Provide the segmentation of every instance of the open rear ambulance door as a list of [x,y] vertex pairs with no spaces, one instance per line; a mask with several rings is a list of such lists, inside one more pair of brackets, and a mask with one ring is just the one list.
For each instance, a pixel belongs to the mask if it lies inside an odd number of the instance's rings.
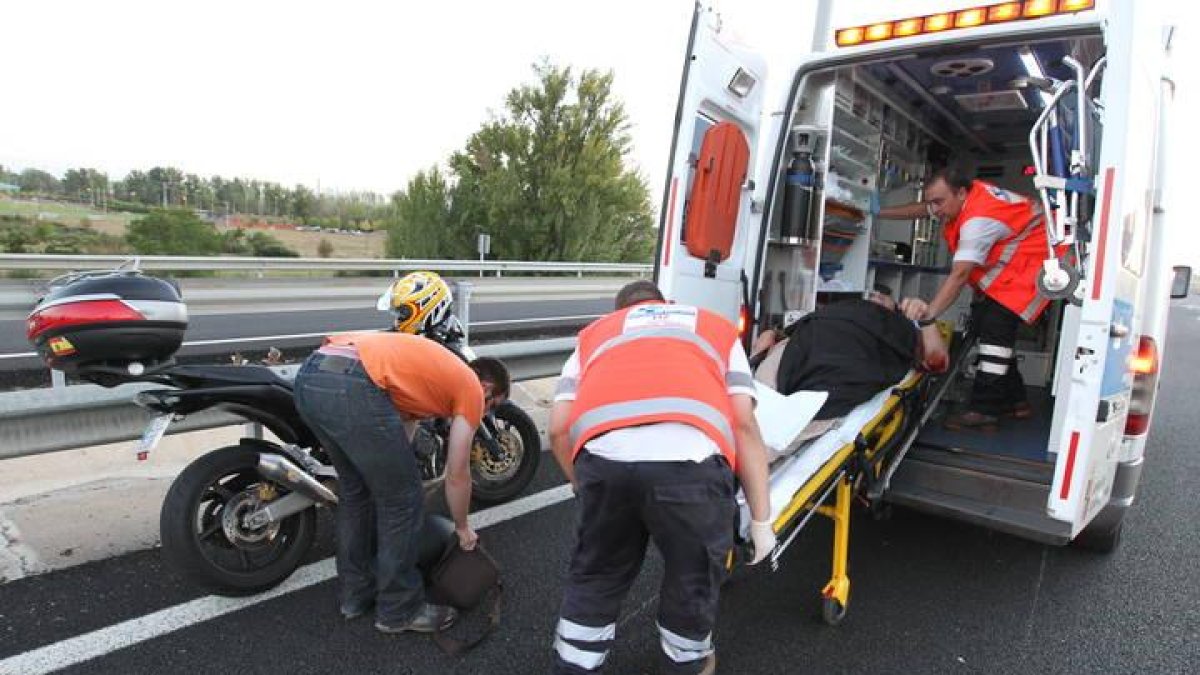
[[1160,28],[1138,19],[1132,4],[1113,3],[1114,16],[1108,34],[1108,64],[1102,84],[1104,137],[1097,162],[1096,198],[1081,305],[1066,308],[1055,382],[1056,403],[1049,450],[1056,454],[1055,472],[1046,510],[1051,517],[1069,524],[1072,538],[1085,528],[1108,502],[1125,435],[1134,382],[1130,365],[1141,337],[1144,308],[1144,278],[1153,271],[1146,269],[1147,235],[1154,218],[1152,193],[1158,164],[1155,157],[1158,130],[1157,106],[1145,103],[1159,100]]
[[752,171],[759,134],[765,89],[765,60],[733,42],[727,32],[723,34],[720,16],[712,9],[698,4],[693,18],[676,116],[669,171],[661,214],[654,280],[669,300],[701,306],[718,312],[737,323],[745,294],[743,274],[751,232],[758,232],[753,221],[760,216],[751,213]]

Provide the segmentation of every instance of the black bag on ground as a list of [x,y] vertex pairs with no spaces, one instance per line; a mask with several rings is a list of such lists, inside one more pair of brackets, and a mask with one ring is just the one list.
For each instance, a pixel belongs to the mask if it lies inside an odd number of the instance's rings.
[[[479,542],[471,551],[462,550],[454,534],[453,522],[441,516],[429,515],[423,524],[420,542],[419,566],[425,579],[427,600],[431,603],[451,606],[462,611],[472,610],[482,604],[490,594],[493,598],[491,608],[488,613],[488,624],[479,635],[468,639],[453,638],[442,630],[434,634],[434,641],[449,655],[460,654],[478,645],[498,626],[502,591],[499,567]],[[433,562],[430,554],[440,541],[442,547],[440,556]]]

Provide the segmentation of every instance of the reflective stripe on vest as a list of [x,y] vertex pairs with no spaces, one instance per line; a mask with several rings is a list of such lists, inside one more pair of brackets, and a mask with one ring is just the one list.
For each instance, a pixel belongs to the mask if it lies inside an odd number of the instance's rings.
[[665,397],[621,402],[604,405],[587,411],[576,420],[569,430],[570,443],[574,447],[591,429],[613,422],[643,416],[677,413],[693,417],[703,421],[717,430],[731,447],[735,446],[734,436],[728,421],[722,412],[702,402],[690,399],[675,397]]
[[990,263],[990,268],[977,283],[979,290],[984,292],[998,279],[1005,267],[1013,258],[1021,243],[1037,230],[1042,221],[1042,214],[1035,214],[1017,236],[1011,238],[997,259]]
[[725,369],[725,361],[711,343],[694,332],[678,328],[660,327],[661,328],[637,329],[611,338],[600,345],[589,357],[587,363],[581,365],[581,370],[585,368],[599,356],[612,348],[637,340],[647,338],[663,338],[681,340],[695,345],[716,362],[719,368]]

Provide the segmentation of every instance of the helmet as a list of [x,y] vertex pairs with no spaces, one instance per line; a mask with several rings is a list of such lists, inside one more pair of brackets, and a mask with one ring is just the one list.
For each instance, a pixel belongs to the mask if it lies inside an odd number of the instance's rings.
[[395,330],[412,334],[421,334],[442,323],[450,314],[453,299],[449,286],[437,273],[425,271],[417,271],[409,274],[393,283],[377,300],[377,309],[391,312],[395,319]]

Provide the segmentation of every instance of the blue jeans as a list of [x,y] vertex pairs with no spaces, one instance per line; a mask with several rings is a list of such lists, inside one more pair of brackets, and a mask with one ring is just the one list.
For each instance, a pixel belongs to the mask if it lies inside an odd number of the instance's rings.
[[339,600],[343,609],[362,607],[374,600],[377,620],[388,623],[408,621],[424,603],[422,578],[417,568],[418,542],[423,505],[423,493],[419,469],[402,421],[386,392],[373,383],[358,360],[315,353],[304,363],[295,380],[295,401],[300,416],[307,423],[330,456],[339,476],[339,502],[336,512],[336,558],[339,583]]

